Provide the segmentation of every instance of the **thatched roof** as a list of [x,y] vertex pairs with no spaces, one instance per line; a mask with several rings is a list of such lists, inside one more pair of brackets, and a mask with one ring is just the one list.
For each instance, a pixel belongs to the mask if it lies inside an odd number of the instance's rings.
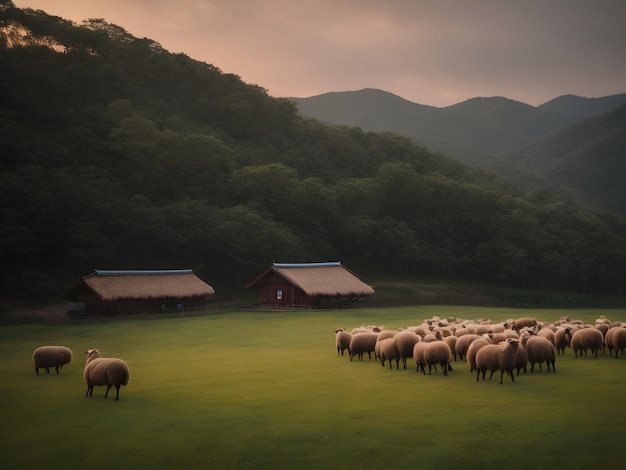
[[95,272],[87,276],[65,296],[69,298],[76,292],[85,287],[91,290],[103,300],[165,298],[183,298],[212,295],[216,293],[214,289],[196,276],[191,270],[151,270],[115,271],[95,270]]
[[325,263],[303,263],[297,264],[275,263],[245,287],[250,288],[256,285],[271,273],[278,275],[310,296],[365,296],[375,294],[374,289],[360,280],[358,276],[338,262],[329,262]]

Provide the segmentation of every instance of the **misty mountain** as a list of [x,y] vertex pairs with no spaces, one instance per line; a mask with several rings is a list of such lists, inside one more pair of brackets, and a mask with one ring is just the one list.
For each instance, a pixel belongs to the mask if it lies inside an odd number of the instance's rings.
[[542,140],[501,157],[491,159],[490,167],[508,181],[514,181],[518,186],[528,190],[536,190],[548,187],[553,192],[561,197],[583,204],[591,204],[618,212],[626,213],[626,187],[624,183],[626,171],[626,104],[607,113],[587,119],[573,126],[564,129]]
[[[308,98],[292,98],[301,113],[327,123],[354,126],[367,130],[386,130],[402,134],[429,148],[449,155],[466,164],[493,172],[508,182],[525,189],[548,190],[568,199],[586,205],[599,205],[623,212],[623,204],[609,200],[613,191],[606,188],[603,182],[612,180],[617,175],[603,173],[619,169],[604,165],[589,172],[589,167],[598,160],[597,153],[580,154],[586,152],[603,151],[604,146],[589,143],[584,145],[575,137],[583,135],[588,139],[602,139],[608,134],[623,132],[623,128],[602,130],[597,127],[613,121],[588,122],[588,118],[596,117],[618,107],[626,101],[626,93],[602,98],[585,98],[568,95],[559,97],[538,107],[501,97],[477,97],[442,109],[414,103],[387,92],[370,89],[358,91],[330,93]],[[569,160],[561,149],[579,147],[577,159]],[[585,171],[587,180],[596,178],[595,183],[582,183],[583,178],[577,176],[576,171]],[[595,186],[605,188],[602,198],[596,191],[589,192]],[[542,163],[537,165],[538,154],[542,154]],[[534,157],[522,158],[529,151]],[[579,166],[581,159],[588,161],[585,165]],[[549,146],[542,151],[537,150],[545,145]],[[560,142],[560,147],[556,148],[554,142]],[[587,125],[591,130],[583,132]],[[617,177],[626,175],[618,172]]]

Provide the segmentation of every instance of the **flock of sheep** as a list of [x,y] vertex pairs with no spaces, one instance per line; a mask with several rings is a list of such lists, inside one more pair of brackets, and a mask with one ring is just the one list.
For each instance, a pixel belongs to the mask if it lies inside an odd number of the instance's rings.
[[363,360],[365,354],[392,368],[394,362],[398,370],[401,364],[405,370],[407,361],[412,358],[418,371],[425,375],[427,367],[429,375],[439,366],[444,375],[448,375],[454,361],[465,359],[470,367],[470,372],[476,371],[476,380],[484,379],[488,371],[490,380],[495,372],[500,372],[500,385],[506,373],[514,383],[514,370],[518,376],[522,369],[526,374],[529,363],[531,374],[537,364],[540,370],[544,362],[548,371],[556,372],[555,364],[557,355],[565,354],[565,348],[571,348],[577,358],[589,352],[597,357],[599,352],[605,355],[606,349],[617,358],[620,352],[623,356],[626,345],[626,322],[616,321],[612,322],[603,317],[597,319],[594,325],[564,317],[554,322],[543,322],[533,318],[519,318],[493,324],[488,318],[475,321],[434,317],[423,321],[420,325],[405,327],[395,330],[387,330],[382,326],[361,326],[348,331],[342,328],[335,330],[335,342],[338,355],[343,355],[347,351],[351,360],[356,359]]
[[[111,388],[115,385],[116,391],[116,396],[115,401],[119,401],[119,390],[122,385],[127,385],[130,379],[130,375],[128,365],[122,359],[114,358],[103,358],[97,349],[90,349],[86,352],[87,356],[83,375],[84,380],[87,385],[87,391],[85,397],[92,396],[94,386],[108,386],[104,398],[106,399]],[[62,346],[42,346],[34,350],[32,357],[36,373],[39,376],[39,369],[46,369],[47,373],[50,373],[50,368],[55,368],[57,375],[62,366],[71,362],[73,357],[72,352],[69,348]]]

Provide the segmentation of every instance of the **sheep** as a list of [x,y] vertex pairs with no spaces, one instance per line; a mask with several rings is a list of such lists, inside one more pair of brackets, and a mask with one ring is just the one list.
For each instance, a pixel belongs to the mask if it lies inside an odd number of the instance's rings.
[[397,371],[399,369],[399,363],[401,357],[396,343],[393,338],[387,338],[379,342],[380,346],[380,358],[382,366],[385,367],[386,360],[388,360],[390,368],[393,369],[392,363],[395,359]]
[[505,372],[509,375],[514,383],[514,377],[513,370],[516,363],[515,350],[520,346],[520,341],[514,338],[510,338],[505,341],[497,345],[490,344],[482,347],[476,355],[476,360],[477,380],[478,382],[481,372],[484,381],[487,369],[491,371],[490,380],[497,369],[501,372],[500,385],[503,381],[503,376]]
[[456,346],[457,340],[458,342],[458,337],[454,335],[450,335],[443,338],[443,340],[449,347],[452,353],[453,359],[455,362],[457,359]]
[[626,347],[626,328],[620,327],[613,327],[608,330],[605,338],[606,344],[608,348],[611,355],[612,355],[612,349],[615,349],[615,359],[619,358],[618,357],[618,351],[623,355]]
[[436,365],[439,364],[443,370],[444,376],[448,376],[448,370],[451,370],[451,362],[452,354],[448,345],[443,341],[436,341],[427,343],[424,352],[424,359],[429,368],[429,375],[431,375],[431,369],[433,365],[436,372]]
[[526,349],[528,357],[528,361],[531,365],[531,374],[534,370],[535,364],[539,364],[540,371],[542,362],[546,362],[548,373],[550,370],[550,363],[552,366],[553,372],[555,372],[556,349],[549,339],[539,336],[531,336],[526,343]]
[[455,351],[459,359],[463,359],[465,356],[470,343],[476,339],[481,338],[481,336],[476,334],[471,333],[467,333],[459,337],[455,345]]
[[467,349],[466,354],[466,360],[470,367],[470,373],[476,370],[476,362],[475,358],[477,353],[479,349],[486,345],[490,344],[486,339],[482,338],[478,338],[471,342]]
[[409,331],[404,331],[396,334],[393,338],[401,360],[403,364],[404,369],[406,369],[407,358],[412,357],[414,345],[418,342],[421,341],[421,337],[418,335]]
[[359,333],[354,335],[350,342],[349,350],[350,356],[350,360],[352,361],[354,357],[358,357],[362,361],[364,353],[368,354],[369,359],[371,359],[371,352],[375,352],[376,345],[376,341],[378,337],[378,333]]
[[335,330],[336,336],[336,340],[337,354],[344,355],[344,351],[347,350],[350,354],[350,342],[353,336],[352,334],[342,329]]
[[536,328],[537,326],[537,319],[533,318],[522,317],[515,320],[513,324],[512,329],[518,331],[518,332],[523,328]]
[[50,373],[50,368],[54,367],[58,375],[59,373],[59,369],[65,364],[69,364],[72,360],[72,352],[69,348],[62,346],[41,346],[34,350],[32,357],[35,369],[37,375],[39,375],[39,368],[45,368],[48,374]]
[[515,352],[516,358],[516,363],[515,368],[517,371],[517,376],[519,376],[521,370],[523,369],[525,374],[527,373],[528,356],[526,348],[520,343]]
[[87,391],[85,397],[91,397],[93,393],[93,387],[106,385],[107,389],[104,398],[107,398],[109,391],[112,386],[116,386],[116,396],[115,401],[119,401],[119,390],[121,385],[127,385],[130,379],[130,375],[128,365],[122,359],[114,358],[102,358],[99,353],[98,349],[90,349],[86,352],[87,356],[84,372],[84,380],[87,385]]
[[549,328],[542,328],[537,332],[537,336],[539,337],[543,337],[547,339],[556,347],[555,332]]
[[582,358],[582,351],[584,351],[587,357],[587,349],[591,349],[591,351],[597,357],[599,349],[602,349],[604,341],[604,337],[601,331],[594,328],[584,328],[575,332],[572,336],[570,343],[576,357],[578,357],[579,350]]
[[572,335],[571,331],[571,327],[566,326],[564,327],[559,327],[555,333],[555,345],[557,350],[557,354],[565,354],[565,348],[570,346],[571,337]]
[[416,364],[416,371],[421,371],[425,376],[425,368],[426,364],[425,357],[424,352],[425,354],[426,345],[429,343],[421,341],[414,345],[413,358]]

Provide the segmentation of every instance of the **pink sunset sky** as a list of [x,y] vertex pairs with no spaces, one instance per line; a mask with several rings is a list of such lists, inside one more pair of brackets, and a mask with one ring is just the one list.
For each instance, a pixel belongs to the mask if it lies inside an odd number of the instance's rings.
[[152,39],[171,52],[184,53],[194,59],[212,64],[224,72],[237,74],[247,83],[259,85],[276,97],[308,97],[328,92],[377,88],[393,93],[416,103],[444,107],[478,96],[503,96],[536,106],[564,94],[599,97],[626,92],[626,1],[618,0],[219,0],[13,0],[16,7],[37,9],[79,23],[84,19],[101,18],[125,29],[134,36]]

